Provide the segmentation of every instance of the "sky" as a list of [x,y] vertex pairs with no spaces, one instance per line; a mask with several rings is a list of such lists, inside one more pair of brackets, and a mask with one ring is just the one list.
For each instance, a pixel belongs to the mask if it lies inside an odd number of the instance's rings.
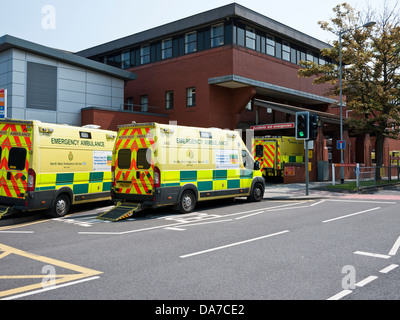
[[380,11],[386,1],[394,5],[398,0],[283,0],[202,0],[198,1],[178,0],[68,0],[1,0],[0,5],[0,36],[7,34],[47,46],[68,51],[75,52],[130,35],[234,2],[325,42],[335,40],[337,36],[321,29],[317,21],[330,21],[334,16],[332,8],[343,2],[349,3],[359,11],[365,11],[369,4],[374,10]]

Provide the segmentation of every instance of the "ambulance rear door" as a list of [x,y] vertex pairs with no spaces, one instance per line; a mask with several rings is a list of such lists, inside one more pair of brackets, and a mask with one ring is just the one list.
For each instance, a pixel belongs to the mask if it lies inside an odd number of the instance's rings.
[[0,195],[3,201],[10,204],[17,204],[16,200],[24,200],[25,196],[28,191],[28,180],[30,161],[31,157],[33,124],[29,122],[24,122],[0,122],[0,147],[1,151],[0,178]]
[[116,192],[123,196],[127,196],[126,200],[146,200],[148,196],[153,195],[154,187],[154,163],[153,159],[154,131],[154,127],[148,126],[130,126],[132,127],[120,128],[118,138],[116,145],[115,164],[115,184]]

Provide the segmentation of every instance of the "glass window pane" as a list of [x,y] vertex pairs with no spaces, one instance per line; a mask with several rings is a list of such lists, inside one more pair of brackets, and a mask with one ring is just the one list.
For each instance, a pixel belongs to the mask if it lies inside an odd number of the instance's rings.
[[8,164],[9,169],[14,170],[24,170],[26,165],[26,160],[27,150],[24,148],[11,148],[9,155]]
[[139,169],[148,170],[151,166],[151,150],[147,148],[143,148],[145,149],[139,149],[137,152],[137,159],[136,164],[137,162],[137,169]]
[[120,149],[118,153],[118,161],[117,159],[119,169],[130,169],[131,165],[131,153],[132,153],[130,149]]

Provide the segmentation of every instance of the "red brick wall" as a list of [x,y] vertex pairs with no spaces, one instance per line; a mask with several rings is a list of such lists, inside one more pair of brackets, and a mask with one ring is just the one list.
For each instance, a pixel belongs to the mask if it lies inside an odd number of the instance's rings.
[[[140,104],[140,95],[148,95],[148,102],[150,106],[158,107],[158,109],[151,109],[152,112],[168,114],[170,120],[177,121],[181,125],[189,125],[207,127],[236,128],[242,112],[246,113],[244,109],[249,100],[254,97],[256,91],[252,87],[236,89],[231,89],[208,84],[209,79],[233,74],[243,77],[320,95],[325,91],[326,87],[322,86],[314,86],[311,79],[298,79],[297,72],[299,66],[241,47],[231,45],[184,56],[130,69],[133,72],[137,74],[137,80],[129,82],[125,89],[125,98],[133,97],[134,104]],[[186,108],[186,89],[190,87],[196,87],[196,107]],[[165,110],[165,91],[174,90],[174,110]],[[255,114],[251,112],[251,119],[255,119]]]
[[82,122],[82,126],[90,124],[99,125],[103,129],[118,131],[118,125],[129,124],[136,120],[137,123],[148,122],[155,122],[168,124],[168,118],[164,117],[142,114],[126,112],[112,112],[105,110],[93,108],[83,109],[81,113]]

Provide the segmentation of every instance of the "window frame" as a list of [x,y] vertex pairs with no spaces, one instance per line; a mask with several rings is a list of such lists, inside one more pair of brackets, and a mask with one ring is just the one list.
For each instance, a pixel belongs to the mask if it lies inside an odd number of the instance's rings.
[[[161,58],[162,60],[169,59],[173,57],[173,40],[172,38],[168,38],[168,39],[163,40],[161,44]],[[171,44],[167,46],[166,45],[166,44]]]
[[[223,23],[219,23],[221,24],[218,24],[211,26],[210,40],[210,44],[211,48],[213,48],[221,46],[225,44],[224,36],[225,36],[224,24]],[[219,30],[223,31],[220,33],[217,31]],[[214,33],[217,32],[216,34]]]
[[[247,26],[245,28],[245,47],[254,50],[256,50],[256,32],[254,28]],[[254,34],[254,38],[253,36]]]
[[172,90],[165,92],[165,109],[168,110],[173,110],[174,108],[174,91]]
[[197,31],[193,31],[185,34],[185,54],[189,54],[192,53],[197,52]]
[[187,107],[195,107],[196,105],[196,87],[190,87],[186,89],[186,95],[187,99],[186,104]]
[[[140,47],[140,61],[141,65],[149,64],[151,61],[151,49],[150,44],[148,44]],[[148,53],[147,51],[148,49]]]

